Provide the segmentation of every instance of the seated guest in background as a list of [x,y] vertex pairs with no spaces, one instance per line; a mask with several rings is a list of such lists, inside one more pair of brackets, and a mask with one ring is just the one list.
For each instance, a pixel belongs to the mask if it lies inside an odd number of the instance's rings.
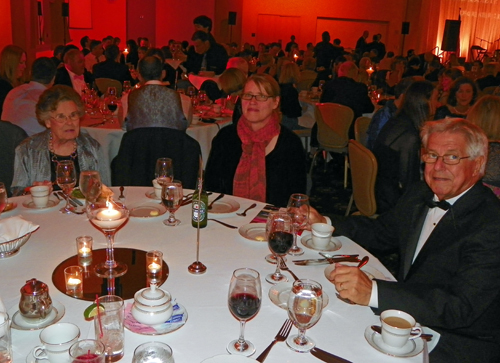
[[382,213],[394,207],[399,199],[414,181],[420,181],[420,151],[421,145],[419,131],[424,122],[430,120],[435,111],[437,92],[429,81],[418,81],[410,85],[405,94],[400,108],[394,117],[389,120],[381,130],[373,146],[373,152],[378,162],[378,171],[376,179],[375,190],[377,213]]
[[150,48],[150,43],[148,38],[146,37],[142,37],[141,39],[140,37],[139,45],[140,47],[148,49]]
[[385,125],[396,113],[399,108],[400,108],[403,101],[404,95],[409,86],[414,82],[411,77],[407,77],[400,82],[395,86],[395,98],[393,101],[392,99],[387,101],[384,106],[375,113],[372,118],[367,131],[367,148],[372,150],[376,140],[381,130]]
[[478,94],[477,86],[473,80],[466,77],[460,77],[454,81],[450,88],[447,100],[447,104],[440,107],[436,110],[435,120],[439,120],[448,117],[466,117],[467,114],[470,108],[476,101]]
[[388,52],[387,52],[385,56],[380,62],[378,66],[378,70],[391,70],[391,66],[394,60],[395,60],[394,56],[394,52],[390,51]]
[[165,127],[182,131],[187,130],[188,124],[183,112],[179,94],[175,91],[161,84],[161,80],[164,74],[163,64],[159,58],[154,56],[150,56],[142,59],[139,63],[138,68],[142,86],[137,89],[133,89],[128,96],[128,110],[126,110],[126,129],[129,131],[137,128],[152,127]]
[[282,68],[279,80],[281,101],[280,104],[280,108],[282,115],[281,124],[291,130],[303,129],[298,123],[298,117],[302,116],[302,108],[298,100],[299,95],[296,86],[300,77],[300,73],[298,65],[292,62],[285,63]]
[[228,68],[223,72],[219,78],[219,82],[224,95],[226,95],[226,108],[233,110],[232,121],[233,125],[236,125],[241,117],[242,113],[242,108],[241,93],[248,77],[240,69],[234,68]]
[[80,132],[80,120],[84,113],[84,106],[80,97],[74,89],[63,85],[57,85],[43,92],[36,106],[36,113],[38,121],[48,129],[43,132],[39,133],[23,141],[16,149],[14,173],[12,184],[12,191],[15,196],[22,193],[26,187],[32,186],[35,181],[43,182],[47,180],[55,184],[57,163],[62,160],[73,160],[76,167],[78,181],[78,175],[81,170],[96,170],[100,173],[102,182],[109,185],[110,181],[108,166],[104,165],[101,145],[86,132]]
[[[358,268],[337,264],[329,278],[341,296],[361,305],[368,305],[378,314],[387,309],[400,309],[410,314],[423,326],[428,326],[441,334],[438,344],[430,354],[430,362],[438,363],[500,362],[500,356],[500,268],[500,245],[497,240],[500,233],[500,201],[481,182],[487,157],[488,140],[480,128],[462,119],[448,119],[440,121],[426,123],[421,133],[424,150],[425,180],[412,186],[393,209],[375,219],[359,216],[333,218],[331,222],[337,235],[344,235],[368,249],[387,250],[398,247],[401,258],[397,281],[371,280]],[[312,207],[309,223],[326,222]]]
[[2,120],[9,121],[23,129],[30,136],[43,131],[47,129],[38,122],[36,115],[36,105],[41,94],[48,88],[52,87],[55,77],[56,67],[50,58],[46,57],[40,57],[33,62],[31,70],[31,80],[29,83],[20,85],[11,90],[6,97],[1,118]]
[[95,79],[100,78],[107,78],[114,79],[119,81],[123,84],[124,81],[129,81],[133,84],[133,79],[127,66],[123,64],[119,63],[119,59],[120,53],[119,49],[116,45],[112,44],[105,48],[104,54],[106,59],[104,62],[99,63],[95,64],[93,68],[93,72]]
[[370,76],[366,70],[373,66],[370,58],[368,57],[364,57],[360,59],[359,63],[358,72],[358,76],[356,80],[357,82],[366,83],[370,80]]
[[440,72],[438,84],[438,101],[440,105],[446,105],[452,83],[458,78],[462,77],[462,71],[454,68],[450,69],[446,69],[442,68]]
[[300,73],[300,78],[298,86],[298,91],[308,91],[311,89],[312,85],[317,77],[317,73],[315,72],[316,66],[316,59],[311,57],[305,57],[302,66],[302,70]]
[[433,59],[428,66],[427,70],[425,71],[424,78],[429,81],[432,82],[438,82],[439,78],[439,72],[441,68],[441,65],[439,59]]
[[90,44],[90,40],[89,36],[85,36],[81,38],[80,43],[82,47],[82,52],[84,56],[84,57],[91,52]]
[[405,73],[406,63],[405,59],[402,57],[396,57],[393,61],[391,65],[390,71],[386,74],[386,82],[388,89],[392,89],[402,80]]
[[98,40],[92,40],[90,43],[90,47],[91,51],[84,57],[85,59],[85,67],[87,71],[92,73],[93,71],[93,66],[98,63],[105,61],[106,58],[103,56],[104,49],[102,45],[102,42]]
[[12,182],[14,171],[15,148],[28,136],[24,130],[18,126],[6,121],[0,121],[0,135],[2,135],[2,141],[0,144],[0,179],[4,184],[7,190],[8,197],[12,196],[10,189]]
[[483,67],[483,77],[476,80],[476,83],[479,89],[482,91],[487,87],[496,87],[500,85],[500,80],[496,76],[497,72],[495,64],[489,64]]
[[194,46],[189,49],[185,66],[188,72],[197,74],[201,71],[208,71],[213,72],[217,75],[221,74],[226,68],[228,57],[227,53],[224,47],[216,43],[212,43],[208,34],[202,31],[196,31],[193,35],[191,39],[194,43]]
[[0,113],[1,115],[4,101],[8,93],[14,88],[22,84],[24,80],[24,76],[27,58],[26,53],[22,48],[14,45],[6,45],[3,49],[0,55]]
[[56,67],[59,67],[64,65],[62,58],[65,48],[65,46],[63,45],[57,45],[54,50],[53,52],[53,56],[51,59],[54,63]]
[[175,88],[176,82],[180,81],[182,77],[182,73],[186,70],[181,66],[182,61],[181,58],[185,57],[181,49],[181,42],[173,40],[169,45],[169,49],[170,57],[165,57],[166,80],[170,83],[169,87],[173,89]]
[[487,95],[482,97],[476,102],[467,115],[467,120],[480,127],[485,133],[489,141],[489,148],[488,159],[486,166],[485,174],[482,179],[483,183],[492,189],[496,195],[500,198],[500,97],[489,95]]
[[125,63],[129,63],[133,65],[135,69],[137,67],[138,59],[139,61],[138,48],[137,43],[132,39],[128,39],[126,43],[127,49],[129,53],[127,54],[125,59]]
[[206,168],[206,188],[213,191],[225,193],[269,203],[279,206],[286,206],[290,195],[296,192],[304,193],[306,188],[306,171],[305,154],[299,137],[285,127],[280,126],[277,111],[280,101],[278,84],[270,75],[252,75],[245,85],[242,96],[242,104],[243,114],[237,125],[230,125],[222,128],[212,142],[212,147]]
[[54,84],[59,84],[69,86],[76,90],[78,94],[82,95],[82,90],[86,88],[86,84],[93,84],[93,78],[91,73],[85,70],[85,60],[82,53],[77,49],[70,49],[64,56],[64,66],[57,69]]
[[277,71],[274,58],[271,54],[267,53],[263,53],[259,58],[260,66],[255,73],[260,74],[268,74],[272,76],[273,77],[275,76]]

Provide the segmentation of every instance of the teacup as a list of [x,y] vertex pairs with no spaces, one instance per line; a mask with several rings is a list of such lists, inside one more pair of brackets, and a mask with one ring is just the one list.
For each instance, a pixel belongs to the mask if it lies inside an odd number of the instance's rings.
[[38,186],[34,186],[30,188],[30,192],[32,197],[33,203],[34,203],[36,207],[41,208],[46,207],[48,203],[50,194],[50,187],[46,185],[42,185]]
[[311,225],[312,239],[312,243],[314,247],[319,248],[326,248],[330,242],[333,231],[334,231],[334,227],[329,225],[325,223],[315,223]]
[[80,331],[78,327],[71,323],[58,323],[44,328],[40,334],[40,340],[42,345],[38,346],[33,349],[33,356],[37,359],[42,360],[46,359],[51,363],[68,363],[70,359],[69,353],[69,349],[78,339],[80,335]]
[[422,333],[421,327],[415,326],[416,322],[414,318],[408,313],[398,310],[387,310],[382,312],[380,316],[382,331],[381,335],[384,343],[393,348],[402,348],[407,343],[409,339],[419,338]]
[[159,184],[156,178],[152,181],[154,188],[155,196],[159,199],[161,199],[162,189],[162,185]]

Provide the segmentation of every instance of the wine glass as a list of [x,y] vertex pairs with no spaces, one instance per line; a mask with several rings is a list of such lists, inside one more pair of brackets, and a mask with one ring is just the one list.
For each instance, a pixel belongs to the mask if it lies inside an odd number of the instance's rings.
[[97,276],[105,278],[113,278],[121,276],[127,272],[128,268],[125,263],[115,261],[114,256],[114,238],[116,231],[129,219],[129,212],[127,208],[120,203],[116,203],[111,198],[104,203],[94,203],[88,206],[88,214],[90,222],[98,228],[105,235],[107,240],[106,255],[106,261],[102,263],[97,264],[94,269]]
[[3,212],[7,204],[7,193],[6,188],[3,182],[0,182],[0,214]]
[[232,354],[237,354],[247,356],[251,355],[256,351],[254,346],[251,342],[244,340],[244,330],[246,321],[254,317],[260,309],[262,296],[260,277],[258,272],[249,268],[242,268],[234,271],[230,283],[228,295],[228,306],[230,311],[240,322],[240,334],[239,339],[231,341],[227,347],[227,351]]
[[109,111],[109,113],[111,116],[111,123],[113,123],[113,115],[116,110],[117,110],[118,106],[118,104],[117,91],[115,87],[108,87],[107,94],[105,98],[105,100],[106,106]]
[[122,94],[127,94],[131,89],[131,82],[127,80],[123,82],[123,87]]
[[297,245],[297,236],[300,231],[306,227],[308,223],[309,207],[309,197],[304,194],[296,193],[292,194],[288,202],[287,211],[291,214],[292,218],[294,233],[294,243],[292,247],[288,253],[291,255],[302,255],[305,251]]
[[287,212],[276,212],[270,214],[268,220],[266,228],[266,232],[268,232],[268,246],[271,251],[276,257],[276,270],[274,273],[266,275],[266,281],[273,284],[289,281],[280,271],[280,259],[289,251],[292,246],[294,238],[293,235],[292,217]]
[[69,196],[76,184],[77,179],[76,174],[75,166],[72,160],[63,160],[58,162],[56,169],[56,180],[57,184],[61,189],[65,195],[66,203],[65,207],[61,208],[60,212],[69,214],[75,209],[70,205],[69,200]]
[[318,84],[318,91],[321,92],[323,91],[323,88],[326,82],[325,80],[320,80]]
[[323,300],[321,284],[315,281],[307,279],[299,279],[293,283],[289,298],[287,307],[289,317],[298,329],[298,335],[289,336],[287,340],[287,344],[292,350],[300,352],[308,352],[317,345],[313,340],[305,335],[306,329],[310,328],[315,325],[321,316]]
[[173,180],[174,176],[173,164],[172,159],[164,157],[162,158],[158,158],[156,162],[155,173],[155,179],[156,177],[158,183],[161,184],[174,181]]
[[[266,240],[268,240],[269,236],[270,230],[272,223],[271,223],[273,219],[275,214],[280,213],[287,212],[287,208],[281,208],[277,211],[270,211],[266,222],[266,230],[265,232],[266,236]],[[265,258],[266,261],[272,264],[276,264],[277,263],[277,259],[274,253],[270,252],[272,253],[267,254]],[[286,257],[283,256],[281,257],[284,262],[286,262]]]
[[180,225],[181,221],[175,218],[175,213],[180,206],[183,199],[183,191],[182,184],[179,180],[175,180],[172,182],[162,183],[162,191],[161,198],[163,204],[170,213],[169,218],[163,221],[164,224],[168,226],[175,226]]
[[207,102],[208,98],[206,92],[207,91],[200,90],[198,93],[199,104],[200,106],[204,106]]
[[80,172],[79,185],[80,190],[86,199],[87,205],[95,203],[101,192],[101,180],[99,172],[94,170],[89,170]]

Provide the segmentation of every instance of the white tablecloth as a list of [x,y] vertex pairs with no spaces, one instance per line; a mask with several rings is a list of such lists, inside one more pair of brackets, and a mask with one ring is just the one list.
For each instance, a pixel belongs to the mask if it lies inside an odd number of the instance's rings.
[[[257,316],[246,324],[245,337],[256,345],[255,358],[267,347],[287,317],[287,313],[272,303],[267,295],[271,286],[265,280],[265,276],[274,271],[274,266],[263,260],[269,251],[266,243],[250,241],[239,235],[238,230],[229,229],[209,220],[207,227],[201,231],[200,259],[208,268],[204,275],[197,276],[189,274],[187,268],[195,259],[196,231],[190,224],[191,206],[180,207],[176,215],[182,222],[178,227],[166,227],[161,223],[165,216],[148,219],[131,218],[128,222],[116,235],[116,246],[149,250],[157,249],[163,251],[165,260],[170,270],[169,278],[162,287],[170,292],[179,303],[186,307],[189,317],[187,323],[180,329],[170,334],[158,336],[144,336],[125,330],[125,356],[121,361],[130,363],[135,347],[142,343],[155,340],[165,342],[173,348],[176,363],[198,363],[209,357],[225,353],[228,342],[239,337],[239,323],[230,313],[227,306],[228,287],[232,272],[239,267],[251,267],[260,272],[263,290],[262,306]],[[34,277],[48,284],[51,297],[65,306],[66,312],[61,321],[77,323],[81,331],[81,339],[94,337],[93,323],[84,320],[83,311],[91,303],[69,297],[58,291],[52,283],[52,272],[59,263],[76,253],[75,237],[86,234],[92,235],[95,249],[106,247],[104,235],[94,228],[84,215],[64,215],[58,212],[59,206],[43,211],[30,210],[20,204],[30,196],[25,196],[11,199],[19,204],[15,210],[2,214],[2,218],[14,215],[22,215],[27,219],[41,226],[16,256],[0,261],[0,296],[8,309],[15,309],[20,297],[20,289],[27,280]],[[379,318],[367,307],[346,304],[335,298],[335,286],[327,281],[323,273],[326,265],[312,266],[295,266],[291,261],[294,257],[288,256],[288,266],[300,277],[318,280],[331,299],[317,325],[308,330],[307,334],[317,342],[318,347],[357,363],[368,362],[422,362],[422,354],[406,359],[391,358],[373,349],[366,341],[363,334],[366,327],[379,322]],[[24,363],[32,348],[39,344],[39,331],[24,331],[12,329],[14,363]],[[319,362],[312,355],[293,352],[283,343],[277,343],[265,361],[270,363]],[[126,203],[137,202],[152,202],[144,195],[153,188],[125,187]],[[248,224],[265,204],[259,203],[245,218],[232,214],[219,217],[226,222],[238,226]],[[335,253],[358,253],[363,256],[369,253],[348,239],[341,237],[343,247]],[[370,265],[390,277],[389,273],[376,258],[370,255]],[[249,200],[225,196],[239,202],[241,211],[253,202]],[[319,253],[306,248],[306,254],[298,258],[317,258]]]

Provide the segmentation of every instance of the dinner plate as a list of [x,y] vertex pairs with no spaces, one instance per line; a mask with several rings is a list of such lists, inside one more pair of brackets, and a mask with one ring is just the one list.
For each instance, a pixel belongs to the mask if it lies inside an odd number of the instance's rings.
[[215,202],[212,206],[212,207],[208,212],[212,214],[227,214],[235,212],[240,208],[240,204],[234,200],[233,200],[229,198],[224,198],[220,200]]
[[185,307],[177,303],[173,307],[173,315],[169,320],[164,323],[153,325],[146,325],[138,322],[133,316],[131,312],[132,304],[127,305],[125,312],[124,326],[131,331],[138,334],[145,335],[162,335],[170,333],[184,326],[188,318],[188,315]]
[[225,354],[227,355],[218,355],[204,360],[200,363],[245,363],[256,362],[256,360],[251,358],[239,355],[231,355]]
[[2,213],[6,213],[13,210],[17,208],[17,203],[13,202],[9,202],[5,207]]
[[44,319],[31,322],[24,318],[20,313],[18,309],[18,305],[13,306],[8,313],[12,317],[12,321],[11,326],[13,329],[24,330],[38,330],[44,328],[57,322],[63,317],[65,313],[65,309],[63,305],[54,299],[52,302],[52,310],[49,315],[49,316]]
[[152,191],[150,191],[145,193],[146,197],[147,197],[151,199],[158,200],[159,200],[161,199],[157,197],[154,190]]
[[[271,287],[268,294],[271,301],[277,306],[283,309],[287,310],[287,304],[290,293],[293,283],[291,282],[281,282]],[[329,297],[323,290],[323,309],[328,305],[329,301]]]
[[301,243],[306,247],[313,250],[320,251],[329,251],[327,252],[339,250],[342,246],[342,244],[340,240],[335,237],[332,236],[328,245],[324,248],[319,248],[313,245],[312,239],[312,235],[309,234],[304,236],[301,239]]
[[250,223],[240,227],[238,231],[239,231],[240,235],[247,239],[254,241],[261,242],[267,242],[266,233],[266,223]]
[[39,210],[48,209],[54,207],[58,205],[60,201],[56,199],[53,199],[49,198],[49,200],[46,207],[37,207],[32,200],[27,200],[22,203],[22,204],[25,208]]
[[152,202],[147,202],[145,203],[138,203],[127,205],[129,212],[130,217],[134,217],[144,219],[151,218],[155,218],[160,216],[166,213],[166,208],[161,204],[156,203]]
[[[389,279],[378,270],[370,266],[366,265],[361,268],[361,269],[370,279],[389,280]],[[324,273],[325,277],[329,280],[329,276],[331,272],[335,269],[335,264],[330,264],[325,268]],[[341,263],[350,266],[356,266],[359,264],[357,263],[343,262]]]
[[399,348],[395,348],[388,345],[382,340],[382,335],[372,330],[370,325],[365,330],[364,334],[365,338],[372,347],[381,352],[388,355],[396,357],[411,357],[419,354],[423,349],[424,344],[421,338],[412,339],[407,342],[403,347]]

